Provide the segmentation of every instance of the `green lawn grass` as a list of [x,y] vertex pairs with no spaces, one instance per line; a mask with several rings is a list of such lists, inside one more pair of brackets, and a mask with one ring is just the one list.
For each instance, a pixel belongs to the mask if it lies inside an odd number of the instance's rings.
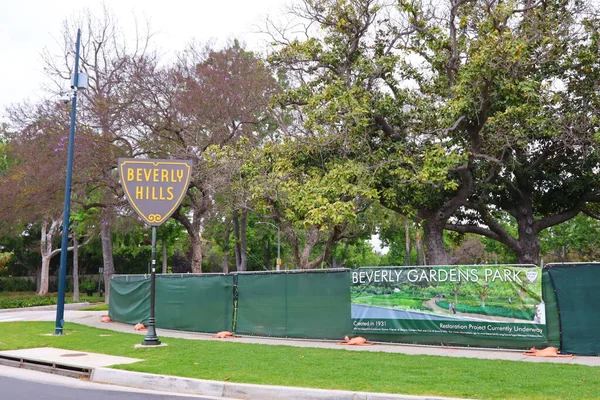
[[435,356],[394,354],[390,353],[302,348],[238,343],[223,341],[200,341],[160,337],[167,347],[134,349],[143,339],[142,335],[126,334],[69,323],[65,327],[65,334],[61,336],[44,336],[55,331],[52,322],[8,322],[0,324],[0,350],[39,347],[55,347],[80,351],[86,351],[140,358],[146,361],[115,367],[128,370],[222,381],[360,391],[486,399],[598,399],[600,392],[600,368],[577,365],[487,360]]
[[[39,296],[35,293],[31,292],[0,292],[0,309],[5,309],[27,307],[50,305],[55,305],[57,302],[57,293],[50,293],[44,296]],[[86,302],[95,303],[104,301],[104,297],[99,297],[97,293],[91,296],[80,293],[80,297],[79,302]],[[65,293],[65,303],[72,303],[72,293]]]
[[99,304],[83,308],[80,308],[76,310],[78,311],[108,311],[108,304],[104,303],[100,304]]

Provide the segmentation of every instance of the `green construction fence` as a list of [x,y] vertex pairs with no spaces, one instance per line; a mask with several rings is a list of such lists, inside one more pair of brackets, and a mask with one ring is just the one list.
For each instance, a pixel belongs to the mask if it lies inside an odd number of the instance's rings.
[[319,270],[306,272],[290,270],[284,273],[264,274],[237,274],[238,305],[235,331],[239,333],[287,337],[303,337],[333,339],[339,339],[352,332],[350,297],[350,278],[348,270],[335,271],[329,270]]
[[600,263],[566,263],[554,264],[543,266],[550,280],[555,300],[555,309],[551,310],[557,323],[554,329],[560,333],[560,348],[563,353],[582,355],[600,355]]
[[110,286],[109,316],[112,320],[125,323],[134,324],[141,322],[147,323],[150,310],[150,280],[147,276],[141,275],[115,275],[111,277]]
[[[251,335],[323,339],[337,339],[352,334],[350,270],[334,270],[265,272],[261,273],[205,274],[173,274],[156,276],[156,327],[161,328],[205,332],[231,331]],[[534,343],[521,342],[516,346],[559,347],[563,353],[582,355],[600,355],[600,277],[600,263],[576,263],[572,264],[548,264],[542,270],[542,295],[545,307],[547,336],[545,341]],[[140,322],[147,323],[149,315],[150,275],[116,275],[111,278],[109,313],[112,320],[132,324]],[[454,336],[427,337],[407,334],[382,335],[369,335],[368,340],[425,344],[446,344],[487,347],[516,347],[511,341],[477,339]]]
[[[352,332],[349,269],[331,270],[285,271],[276,272],[220,274],[212,275],[174,274],[156,275],[156,302],[155,313],[156,327],[160,328],[204,332],[215,332],[226,330],[252,335],[329,339],[337,339]],[[150,275],[116,275],[111,278],[109,312],[111,320],[133,324],[139,322],[148,323]]]

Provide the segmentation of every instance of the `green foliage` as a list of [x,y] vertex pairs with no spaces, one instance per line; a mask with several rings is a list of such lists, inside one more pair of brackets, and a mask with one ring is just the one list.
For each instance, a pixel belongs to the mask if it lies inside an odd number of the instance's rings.
[[93,291],[97,291],[98,289],[98,281],[92,280],[83,280],[79,282],[79,288],[80,292],[86,292],[89,290]]
[[0,252],[0,275],[7,273],[8,269],[8,265],[15,253],[11,252]]
[[[18,308],[33,307],[51,305],[57,305],[57,295],[53,294],[44,296],[38,296],[37,294],[30,292],[22,292],[6,293],[0,292],[0,309],[7,309]],[[96,296],[80,296],[80,302],[98,302],[103,299]],[[66,303],[71,303],[72,295],[68,292],[65,298]]]
[[36,285],[34,280],[24,277],[0,277],[0,292],[19,292],[36,291]]
[[21,308],[38,306],[51,305],[56,305],[56,299],[51,297],[38,296],[36,297],[8,298],[0,298],[0,309],[6,309]]
[[545,231],[540,235],[541,247],[541,252],[546,263],[551,262],[575,262],[594,261],[600,259],[600,253],[598,250],[600,247],[600,222],[585,215],[579,215],[573,219],[559,225],[552,227]]

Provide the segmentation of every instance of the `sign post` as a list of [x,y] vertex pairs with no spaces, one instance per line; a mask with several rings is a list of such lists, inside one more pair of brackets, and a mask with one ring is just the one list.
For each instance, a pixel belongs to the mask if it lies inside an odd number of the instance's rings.
[[155,294],[156,248],[157,228],[169,218],[181,203],[187,191],[191,176],[192,160],[171,160],[131,159],[119,158],[119,169],[121,182],[125,195],[132,207],[141,219],[152,228],[151,274],[150,297],[150,311],[147,334],[142,344],[149,346],[162,344],[156,335],[155,320]]

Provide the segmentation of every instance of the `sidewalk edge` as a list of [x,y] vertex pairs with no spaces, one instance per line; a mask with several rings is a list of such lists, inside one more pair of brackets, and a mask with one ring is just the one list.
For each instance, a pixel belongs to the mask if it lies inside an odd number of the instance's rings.
[[91,375],[90,380],[94,382],[181,393],[250,400],[397,400],[461,400],[453,398],[429,396],[418,396],[334,390],[279,386],[234,383],[159,375],[106,368],[94,368]]

